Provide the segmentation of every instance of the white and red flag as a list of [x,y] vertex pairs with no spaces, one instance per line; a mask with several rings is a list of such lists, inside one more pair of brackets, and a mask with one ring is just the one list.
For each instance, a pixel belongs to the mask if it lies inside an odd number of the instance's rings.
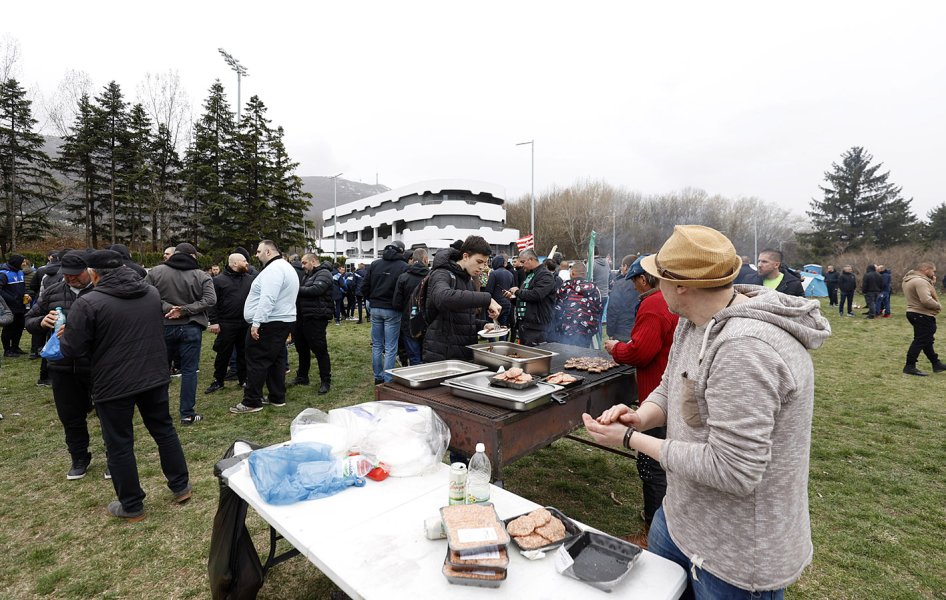
[[519,251],[530,249],[534,249],[535,245],[534,240],[534,234],[530,234],[517,240],[516,244]]

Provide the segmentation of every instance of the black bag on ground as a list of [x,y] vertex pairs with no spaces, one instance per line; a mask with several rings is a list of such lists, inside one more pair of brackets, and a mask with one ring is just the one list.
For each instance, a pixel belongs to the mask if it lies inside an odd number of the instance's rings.
[[[223,471],[247,458],[249,454],[234,455],[235,442],[215,466],[214,473],[219,481],[220,494],[218,508],[214,519],[208,563],[208,572],[213,600],[251,600],[256,598],[264,579],[264,571],[257,551],[245,524],[248,505],[238,494],[231,490],[222,476]],[[261,446],[238,439],[247,444],[254,450]]]

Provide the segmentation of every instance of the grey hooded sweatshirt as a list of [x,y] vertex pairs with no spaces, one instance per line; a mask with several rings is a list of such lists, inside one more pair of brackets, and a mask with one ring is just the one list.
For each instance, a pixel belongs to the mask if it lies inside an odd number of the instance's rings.
[[790,296],[757,286],[735,286],[751,300],[725,308],[702,328],[681,317],[677,328],[667,367],[660,385],[646,400],[654,402],[667,414],[667,437],[658,459],[667,473],[668,489],[663,505],[671,538],[695,565],[733,585],[753,591],[781,589],[798,579],[812,556],[807,490],[815,373],[807,350],[819,347],[831,333],[828,321],[819,312],[819,301]]

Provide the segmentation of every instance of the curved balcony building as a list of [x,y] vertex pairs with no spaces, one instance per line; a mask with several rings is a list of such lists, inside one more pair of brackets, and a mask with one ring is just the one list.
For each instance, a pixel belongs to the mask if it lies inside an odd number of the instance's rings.
[[396,240],[402,241],[407,249],[423,247],[433,251],[448,247],[453,241],[472,235],[482,236],[493,248],[494,253],[512,254],[515,250],[515,242],[520,236],[518,230],[505,227],[504,188],[488,183],[458,179],[445,179],[420,182],[337,206],[338,230],[338,249],[334,248],[335,231],[334,208],[323,210],[323,230],[320,245],[324,252],[344,255],[351,261],[370,261],[379,256],[385,246]]

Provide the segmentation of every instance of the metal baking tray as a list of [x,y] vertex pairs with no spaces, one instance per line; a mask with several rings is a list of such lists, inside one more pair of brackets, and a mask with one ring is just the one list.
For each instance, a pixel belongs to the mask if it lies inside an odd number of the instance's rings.
[[440,384],[450,388],[453,395],[517,411],[526,411],[549,402],[555,393],[563,389],[562,386],[539,382],[533,387],[522,390],[517,390],[509,388],[499,388],[490,385],[490,379],[493,373],[487,372],[479,372],[450,379]]
[[[502,366],[506,369],[517,367],[534,376],[548,374],[551,369],[551,359],[559,353],[504,341],[499,341],[475,344],[468,346],[473,352],[475,363],[495,368]],[[514,357],[509,357],[512,354],[518,355]]]
[[485,366],[458,360],[447,360],[386,370],[394,380],[402,385],[417,389],[435,387],[445,380],[454,377],[485,370]]

